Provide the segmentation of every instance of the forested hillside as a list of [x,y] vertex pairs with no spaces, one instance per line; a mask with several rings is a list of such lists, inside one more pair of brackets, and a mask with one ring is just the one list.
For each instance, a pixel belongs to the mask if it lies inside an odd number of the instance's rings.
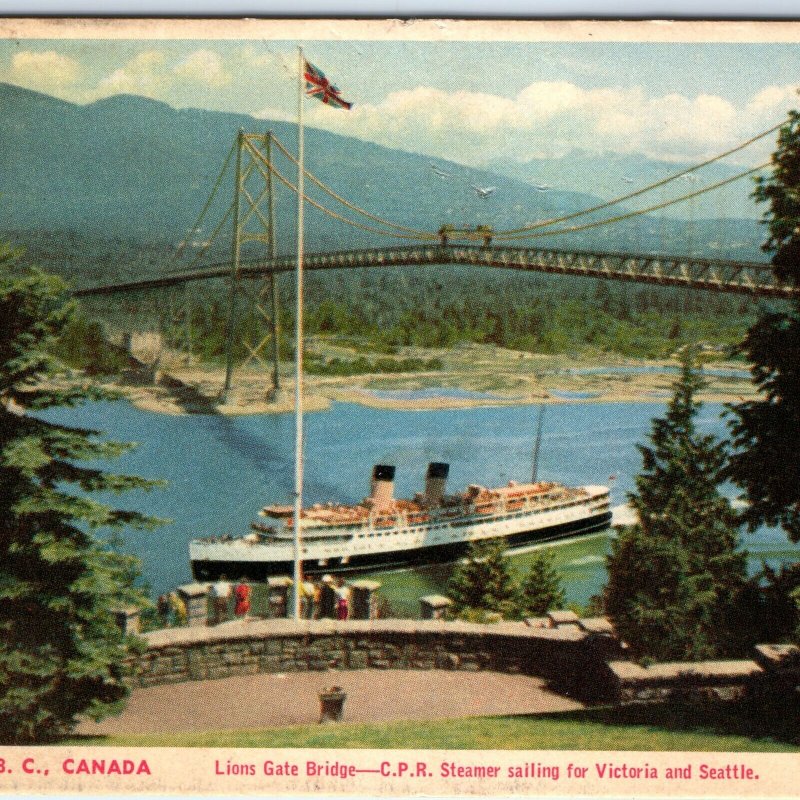
[[[450,348],[461,342],[489,343],[510,349],[549,354],[610,354],[628,357],[655,358],[670,356],[684,342],[701,342],[728,350],[739,342],[757,307],[747,298],[575,278],[458,267],[340,271],[308,274],[306,286],[306,335],[324,337],[370,357],[368,363],[350,364],[350,371],[388,371],[374,366],[381,355],[397,355],[405,347]],[[113,328],[136,319],[141,327],[163,326],[175,347],[186,348],[187,329],[192,330],[193,352],[204,360],[214,361],[224,354],[227,295],[222,281],[192,291],[191,322],[187,325],[184,289],[161,296],[159,306],[149,296],[129,297],[113,307],[99,300],[86,304],[88,317],[107,319]],[[294,285],[290,274],[279,277],[281,328],[289,333],[283,337],[283,356],[290,357],[294,314]],[[249,297],[240,296],[237,310],[242,338],[258,342],[269,333],[265,319],[254,309]],[[313,348],[308,366],[311,371],[335,373],[339,366],[315,362]],[[241,358],[247,354],[242,344],[237,344]],[[408,368],[422,369],[427,365],[409,364]]]

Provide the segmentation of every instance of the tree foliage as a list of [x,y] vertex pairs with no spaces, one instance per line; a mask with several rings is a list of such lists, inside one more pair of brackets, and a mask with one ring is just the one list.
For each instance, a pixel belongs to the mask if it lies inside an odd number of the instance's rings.
[[528,572],[521,584],[521,603],[523,611],[526,616],[540,615],[550,610],[563,608],[565,601],[565,595],[560,578],[554,566],[554,558],[552,552],[548,550],[539,550],[533,554],[533,558],[530,562]]
[[448,585],[448,595],[453,602],[453,611],[457,614],[473,612],[495,612],[507,617],[517,616],[519,608],[519,590],[507,557],[505,544],[502,539],[486,539],[471,543],[465,560],[456,567]]
[[613,543],[608,562],[609,579],[604,594],[605,609],[622,637],[638,656],[663,660],[696,660],[730,653],[737,648],[732,624],[737,602],[745,581],[746,554],[738,550],[739,528],[736,512],[719,490],[725,475],[726,451],[721,442],[696,430],[696,416],[700,405],[695,396],[704,384],[690,349],[685,351],[680,375],[665,417],[654,420],[649,445],[639,445],[644,467],[636,479],[636,492],[628,496],[640,519],[638,524],[625,529]]
[[[308,336],[335,337],[344,344],[369,343],[371,352],[394,353],[405,347],[450,348],[460,343],[479,343],[535,353],[611,353],[628,357],[666,358],[685,342],[701,341],[733,349],[754,319],[754,306],[750,300],[667,287],[633,285],[565,276],[467,271],[451,266],[444,273],[423,268],[390,268],[369,274],[320,272],[308,274],[304,325]],[[192,288],[196,295],[191,309],[176,307],[173,314],[162,314],[168,346],[187,350],[187,330],[192,329],[193,355],[207,362],[224,357],[227,302],[219,285]],[[241,301],[238,314],[240,335],[234,344],[237,359],[249,355],[242,341],[259,342],[270,334],[270,321]],[[281,358],[290,358],[294,303],[292,282],[280,280]],[[158,326],[157,299],[143,297],[134,311],[140,326]],[[112,328],[128,324],[117,306],[108,309],[96,303],[98,315]],[[360,371],[357,364],[343,360],[353,373]]]
[[534,554],[522,582],[508,560],[506,544],[502,538],[474,541],[469,548],[466,559],[457,566],[448,585],[448,595],[453,601],[452,609],[457,615],[470,619],[481,619],[488,613],[497,613],[508,619],[518,619],[564,606],[565,594],[551,554],[543,550]]
[[[761,392],[761,398],[732,406],[733,416],[730,425],[733,435],[734,454],[731,459],[731,476],[744,491],[748,502],[745,518],[751,530],[764,523],[783,526],[792,541],[800,541],[800,299],[795,299],[788,308],[764,310],[748,332],[740,350],[752,364],[753,379]],[[772,174],[758,180],[753,197],[770,205],[762,220],[768,225],[769,236],[762,249],[772,254],[773,271],[778,279],[800,290],[800,113],[793,111],[780,131],[777,149],[772,157]]]
[[83,388],[57,389],[58,364],[50,354],[54,342],[69,323],[74,309],[66,299],[62,281],[34,270],[19,275],[12,267],[13,255],[6,247],[0,254],[0,742],[17,744],[48,741],[67,733],[82,713],[98,718],[115,709],[126,695],[122,664],[127,648],[113,615],[115,608],[144,604],[143,594],[134,585],[136,562],[93,533],[98,529],[115,529],[125,526],[146,527],[155,522],[135,512],[112,509],[90,499],[86,493],[150,487],[150,483],[139,478],[110,474],[80,463],[119,456],[127,446],[101,440],[97,432],[58,425],[33,412],[105,397],[101,391]]
[[89,375],[111,375],[118,374],[130,366],[130,359],[123,348],[112,345],[105,336],[103,326],[98,322],[76,313],[71,319],[53,345],[52,352],[68,366],[84,370]]
[[737,620],[743,635],[743,640],[753,644],[760,642],[783,642],[791,640],[800,640],[800,563],[786,564],[776,570],[764,562],[761,569],[749,579],[742,594]]

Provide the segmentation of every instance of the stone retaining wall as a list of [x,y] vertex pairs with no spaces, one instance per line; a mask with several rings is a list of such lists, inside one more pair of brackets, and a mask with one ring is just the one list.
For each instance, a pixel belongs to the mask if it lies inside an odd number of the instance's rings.
[[147,648],[129,661],[132,685],[144,686],[256,674],[337,669],[438,669],[476,671],[484,670],[535,675],[547,679],[557,690],[586,700],[642,703],[669,700],[735,700],[752,690],[766,690],[783,694],[800,684],[800,649],[791,645],[757,645],[753,660],[655,664],[645,667],[627,660],[606,619],[578,620],[574,614],[553,612],[546,618],[490,625],[438,620],[381,620],[361,621],[305,620],[298,622],[288,619],[233,621],[210,627],[164,629],[142,635]]
[[766,690],[780,693],[793,691],[794,687],[800,684],[800,649],[793,645],[756,645],[753,660],[733,660],[690,663],[658,663],[645,667],[629,661],[612,660],[608,664],[609,697],[619,702],[638,703],[671,700],[736,700],[748,693]]
[[329,620],[311,621],[265,620],[227,623],[207,628],[179,628],[156,631],[142,635],[148,649],[130,661],[133,685],[142,686],[254,674],[344,668],[485,670],[536,675],[548,678],[565,691],[577,691],[598,675],[615,643],[611,637],[573,625],[549,628],[535,628],[522,623],[483,625],[462,622],[387,620],[334,622]]
[[614,690],[612,696],[620,702],[656,702],[666,700],[689,699],[732,700],[741,698],[753,684],[756,679],[763,677],[765,671],[752,660],[687,663],[661,663],[646,667],[630,662],[618,661],[609,663],[611,684]]

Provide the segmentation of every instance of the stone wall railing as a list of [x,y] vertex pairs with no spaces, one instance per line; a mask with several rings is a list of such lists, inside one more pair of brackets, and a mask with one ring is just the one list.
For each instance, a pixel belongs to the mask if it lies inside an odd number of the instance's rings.
[[792,645],[757,645],[753,660],[740,660],[642,665],[624,659],[625,653],[604,618],[580,619],[570,612],[550,612],[546,618],[489,625],[440,620],[296,620],[286,619],[234,621],[211,627],[186,627],[165,629],[142,634],[146,649],[129,660],[131,683],[137,687],[256,674],[337,669],[438,669],[476,671],[483,670],[534,675],[547,679],[556,690],[584,699],[629,703],[671,700],[734,700],[751,691],[792,692],[800,682],[800,648]]
[[605,632],[598,632],[597,620],[546,628],[517,623],[486,625],[436,620],[383,620],[338,622],[330,620],[256,620],[205,627],[166,629],[143,634],[147,650],[130,660],[133,685],[143,686],[253,674],[315,670],[368,668],[486,670],[544,676],[565,691],[577,691],[605,671],[606,660],[618,652],[616,641]]
[[671,700],[737,700],[749,692],[765,689],[789,691],[800,684],[800,648],[793,645],[773,645],[763,644],[756,646],[753,660],[732,660],[689,663],[658,663],[645,667],[629,661],[613,660],[608,663],[609,697],[619,702],[638,703]]

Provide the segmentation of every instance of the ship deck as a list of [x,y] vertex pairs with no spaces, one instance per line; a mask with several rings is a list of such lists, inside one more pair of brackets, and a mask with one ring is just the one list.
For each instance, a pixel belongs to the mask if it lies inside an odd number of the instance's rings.
[[[489,489],[478,485],[471,486],[463,493],[446,497],[438,506],[427,506],[423,500],[394,499],[377,506],[369,498],[358,505],[318,504],[302,509],[301,517],[306,534],[315,530],[370,525],[375,528],[426,524],[435,519],[445,521],[449,518],[474,517],[478,520],[507,512],[589,498],[587,488],[569,488],[556,484],[543,482],[519,484],[512,481],[507,486]],[[280,521],[280,528],[289,529],[293,528],[293,508],[285,505],[266,506],[259,514],[263,517]],[[258,526],[259,530],[266,531],[269,526]]]

